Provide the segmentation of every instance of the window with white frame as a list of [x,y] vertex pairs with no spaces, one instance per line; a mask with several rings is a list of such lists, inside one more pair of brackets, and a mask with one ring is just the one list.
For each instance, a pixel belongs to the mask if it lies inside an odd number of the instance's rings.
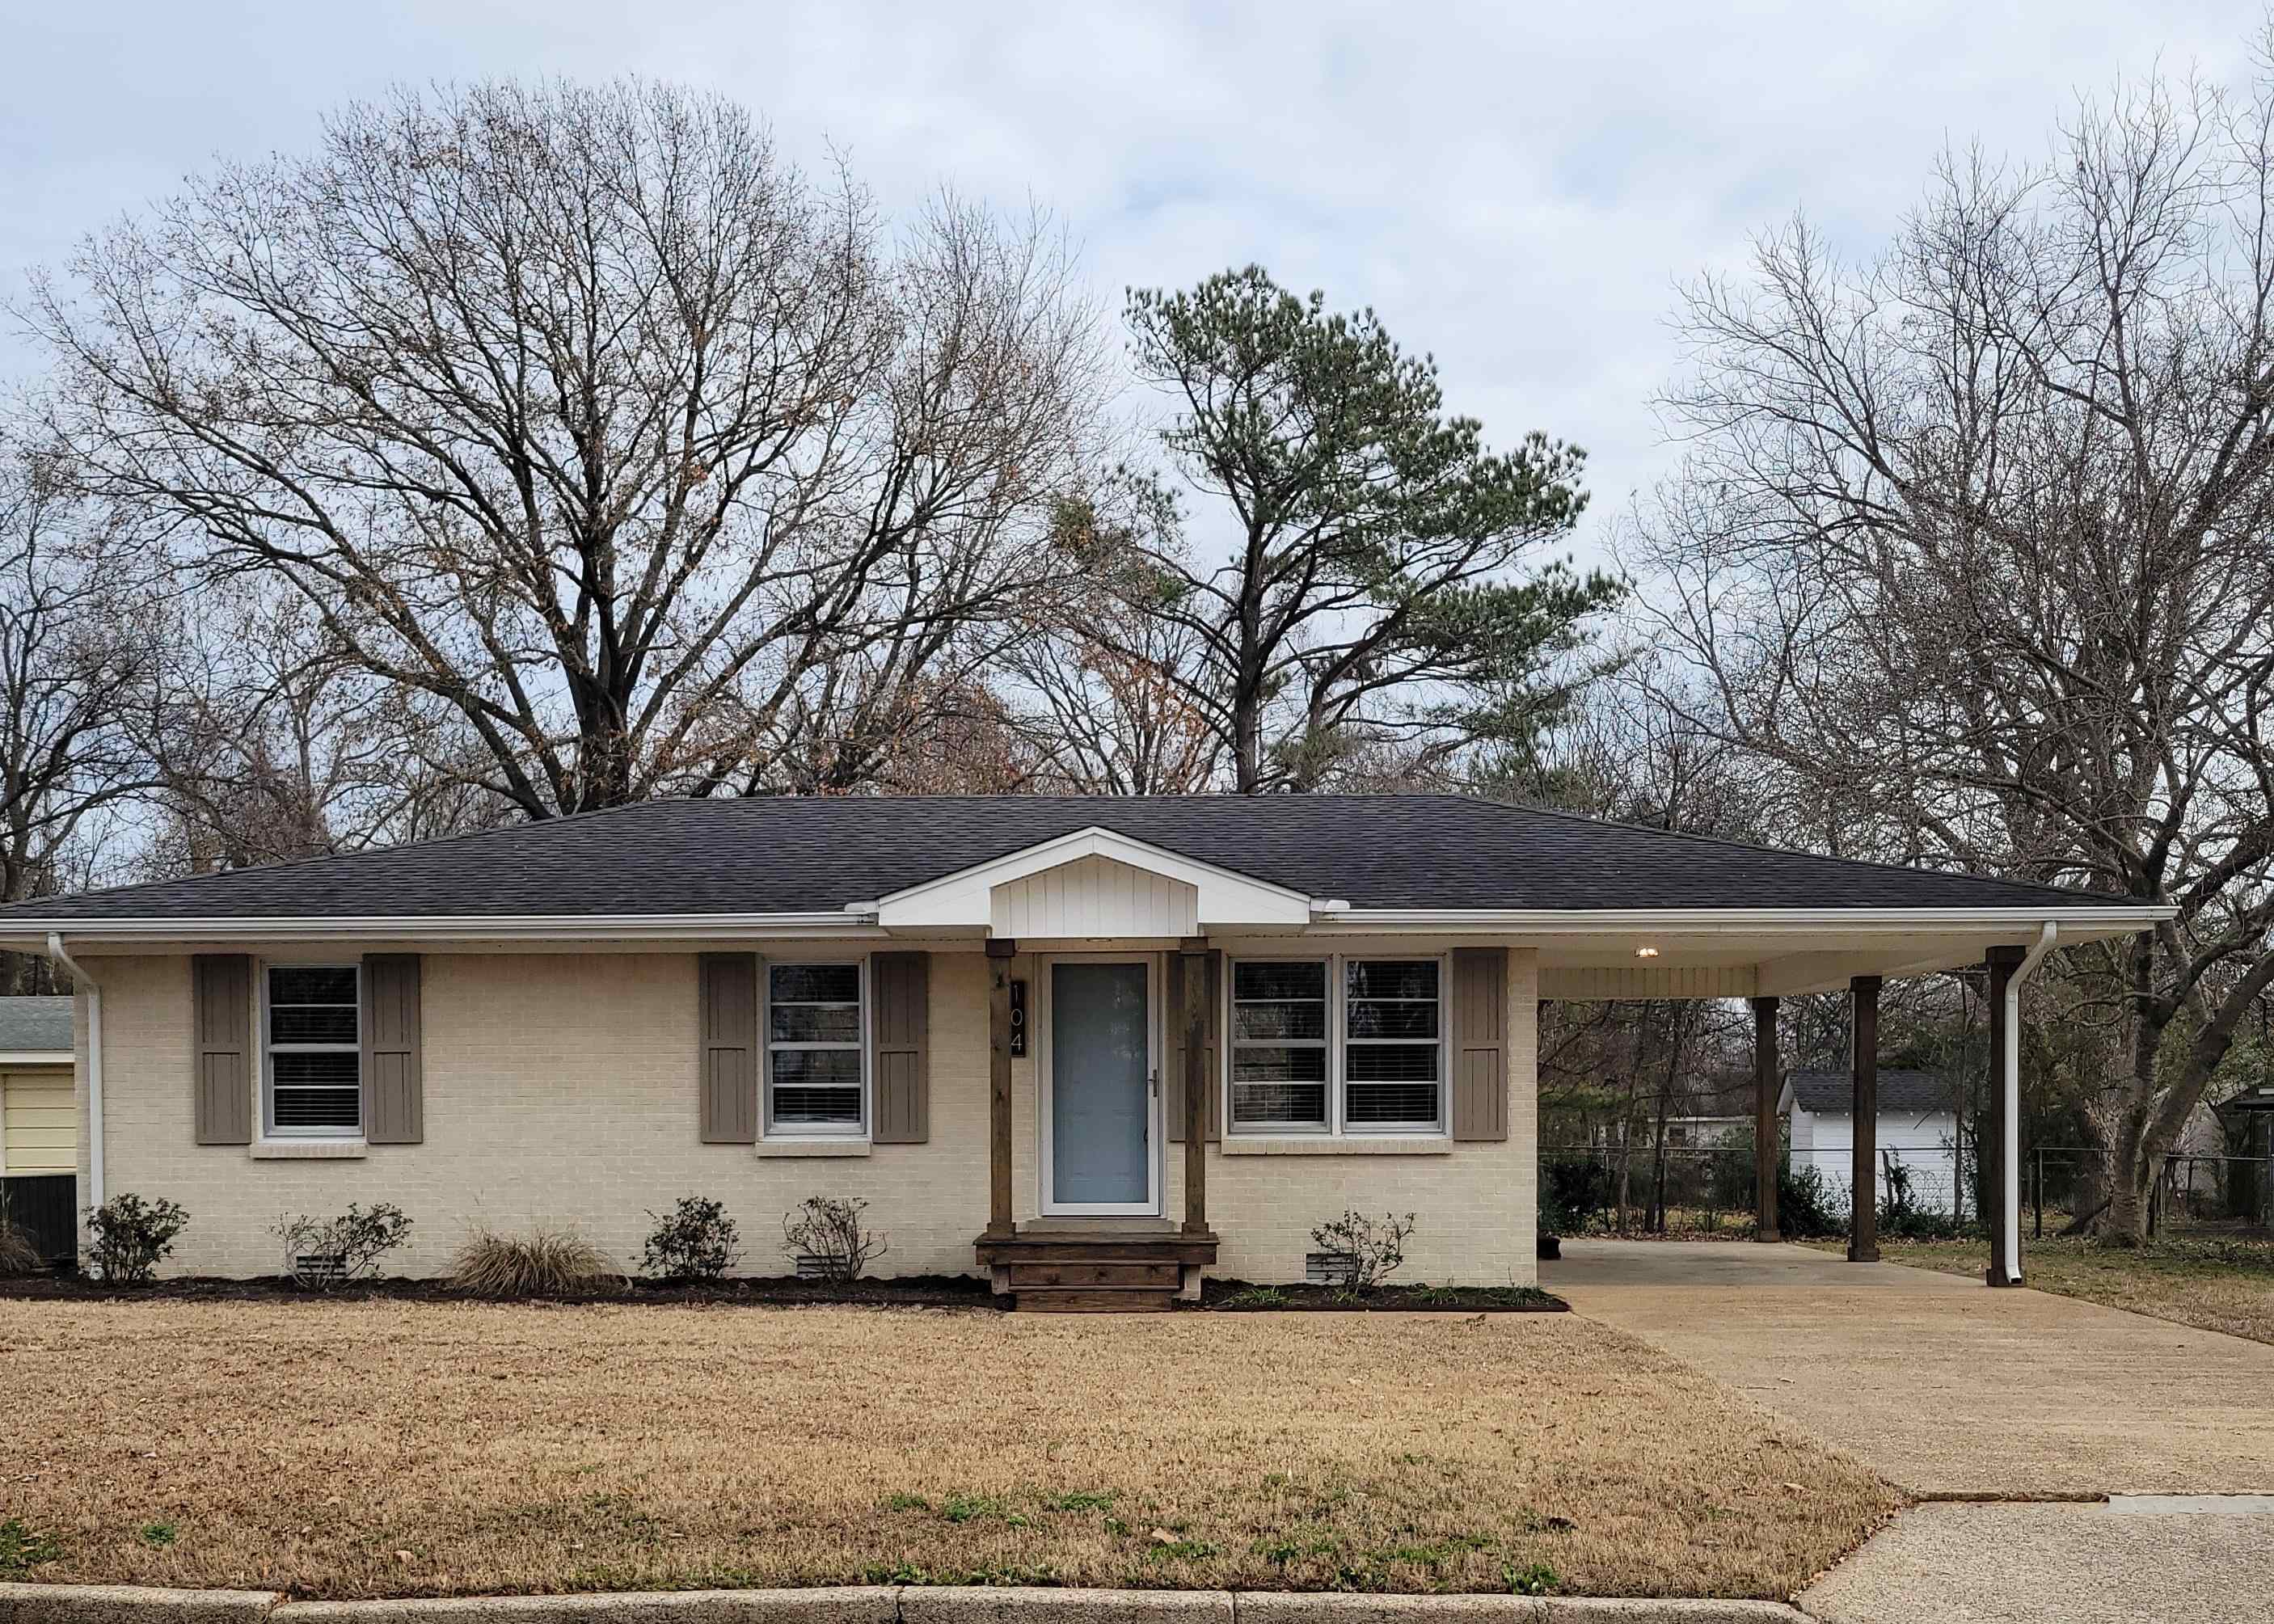
[[1231,1022],[1231,1118],[1235,1127],[1322,1130],[1329,1127],[1329,966],[1321,960],[1241,960],[1232,966]]
[[1228,1083],[1230,1125],[1235,1133],[1316,1132],[1356,1134],[1442,1132],[1444,1123],[1444,966],[1440,959],[1335,957],[1299,959],[1235,959],[1230,968]]
[[359,969],[354,966],[271,965],[265,969],[264,1025],[265,1130],[273,1135],[351,1136],[362,1132],[359,1022]]
[[770,1134],[858,1136],[865,1128],[864,967],[857,962],[776,963],[768,965],[767,1131]]
[[1350,960],[1344,965],[1344,1121],[1352,1129],[1422,1129],[1440,1125],[1443,1054],[1440,961],[1434,959]]

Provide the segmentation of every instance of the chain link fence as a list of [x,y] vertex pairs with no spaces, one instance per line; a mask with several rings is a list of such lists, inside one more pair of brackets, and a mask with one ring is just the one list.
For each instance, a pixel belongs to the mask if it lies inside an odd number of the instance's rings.
[[[1756,1170],[1750,1134],[1704,1145],[1566,1145],[1542,1147],[1541,1205],[1543,1226],[1558,1234],[1626,1233],[1710,1236],[1750,1233],[1756,1205]],[[2274,1226],[2274,1157],[2186,1154],[2167,1158],[2153,1187],[2149,1219],[2150,1235],[2252,1231]],[[1877,1190],[1882,1235],[1928,1237],[1977,1233],[1986,1191],[1970,1144],[1881,1147]],[[2091,1147],[2046,1146],[2025,1148],[2021,1171],[2023,1223],[2032,1237],[2058,1235],[2097,1214],[2105,1204],[2105,1157]],[[1780,1171],[1780,1228],[1796,1237],[1845,1232],[1852,1203],[1852,1156],[1845,1147],[1788,1149]]]

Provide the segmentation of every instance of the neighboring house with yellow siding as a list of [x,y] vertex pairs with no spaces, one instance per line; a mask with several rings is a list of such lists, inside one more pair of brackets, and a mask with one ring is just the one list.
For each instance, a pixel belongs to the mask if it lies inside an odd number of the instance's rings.
[[65,996],[0,998],[0,1172],[11,1177],[76,1174],[78,1157],[73,1082],[72,999]]
[[66,996],[0,997],[0,1207],[10,1221],[27,1231],[42,1252],[56,1259],[68,1259],[75,1250],[76,1178],[79,1154],[74,1072],[72,998]]

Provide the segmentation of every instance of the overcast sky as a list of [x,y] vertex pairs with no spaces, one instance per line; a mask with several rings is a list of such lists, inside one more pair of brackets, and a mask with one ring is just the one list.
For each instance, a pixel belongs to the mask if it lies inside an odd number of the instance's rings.
[[[213,157],[308,148],[325,109],[402,80],[634,71],[719,90],[760,112],[790,153],[810,162],[836,145],[888,207],[906,207],[944,182],[1010,207],[1044,204],[1070,228],[1098,291],[1117,308],[1125,286],[1181,284],[1249,260],[1344,307],[1372,304],[1404,344],[1437,356],[1455,408],[1480,417],[1497,442],[1537,427],[1588,447],[1597,527],[1667,461],[1648,399],[1679,364],[1665,324],[1676,280],[1743,259],[1750,235],[1803,207],[1853,252],[1869,253],[1916,196],[1946,140],[2036,158],[2076,94],[2157,66],[2227,79],[2241,71],[2255,13],[2246,0],[1974,0],[1973,4],[1676,4],[1091,5],[597,3],[577,0],[338,5],[8,0],[0,125],[0,291],[13,298],[28,266],[63,259],[80,233],[164,192]],[[0,371],[24,372],[36,359],[12,333],[0,338]]]

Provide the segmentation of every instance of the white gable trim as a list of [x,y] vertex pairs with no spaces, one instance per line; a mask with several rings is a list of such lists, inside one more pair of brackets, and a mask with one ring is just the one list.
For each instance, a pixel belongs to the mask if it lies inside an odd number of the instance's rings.
[[1193,887],[1196,894],[1194,910],[1198,929],[1237,925],[1304,926],[1311,921],[1313,900],[1301,893],[1197,861],[1100,826],[1092,826],[882,898],[872,905],[855,905],[865,914],[872,906],[877,924],[887,929],[993,928],[995,888],[1092,857],[1099,857]]

